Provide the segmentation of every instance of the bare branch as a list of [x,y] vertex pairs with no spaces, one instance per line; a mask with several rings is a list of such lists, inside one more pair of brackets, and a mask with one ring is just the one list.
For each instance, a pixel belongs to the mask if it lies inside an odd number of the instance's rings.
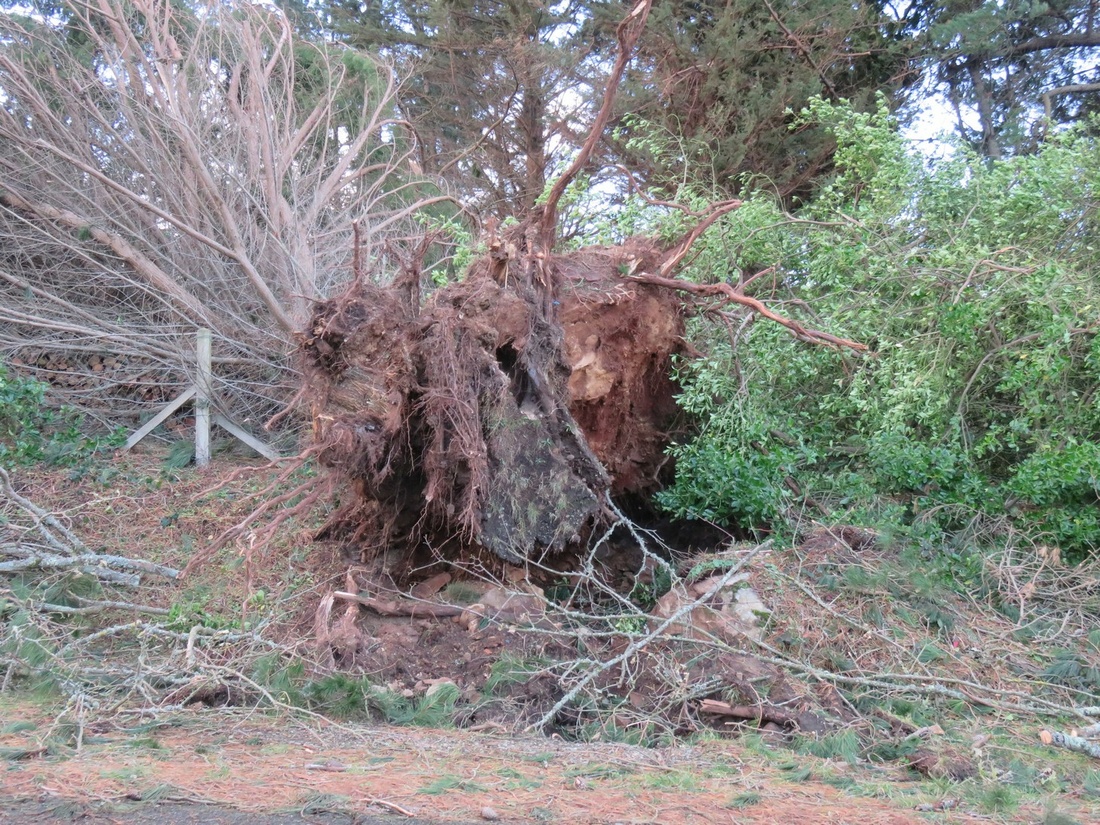
[[574,160],[554,184],[546,199],[540,227],[543,247],[548,250],[552,245],[557,225],[557,207],[564,192],[587,164],[602,136],[613,110],[614,103],[623,75],[645,26],[652,4],[652,0],[639,0],[628,16],[620,22],[616,30],[619,46],[619,52],[606,85],[601,107],[592,125],[588,136]]
[[793,320],[777,314],[757,299],[745,296],[728,283],[698,284],[680,279],[642,273],[626,277],[632,280],[678,290],[706,297],[717,297],[729,302],[744,306],[788,329],[795,337],[808,342],[839,348],[846,348],[859,352],[867,351],[866,345],[824,332],[806,327]]
[[[218,339],[215,356],[235,365],[218,391],[239,418],[268,419],[296,382],[290,360],[293,334],[305,324],[311,303],[343,288],[350,279],[351,225],[363,226],[367,258],[380,258],[386,242],[422,234],[412,217],[425,201],[421,184],[407,179],[405,125],[390,118],[396,82],[386,69],[358,70],[344,60],[345,49],[298,40],[285,14],[256,4],[212,4],[200,16],[166,0],[70,0],[58,11],[67,26],[0,15],[0,175],[0,230],[6,237],[5,277],[0,283],[0,350],[32,353],[25,363],[78,340],[98,340],[109,353],[125,329],[133,338],[116,356],[129,360],[139,351],[151,361],[126,370],[144,386],[186,382],[194,349],[189,339],[196,323],[210,327]],[[76,28],[86,36],[93,62],[74,52],[66,32]],[[308,51],[311,83],[304,87],[301,66]],[[141,13],[143,27],[129,28],[133,9]],[[133,391],[156,402],[154,391]],[[434,188],[431,200],[447,199]]]

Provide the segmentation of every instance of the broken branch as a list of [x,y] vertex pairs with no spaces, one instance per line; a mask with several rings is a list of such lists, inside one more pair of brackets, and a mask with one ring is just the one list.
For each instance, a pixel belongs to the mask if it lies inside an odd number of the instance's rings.
[[[838,348],[846,348],[859,352],[864,352],[868,349],[866,345],[822,331],[805,327],[796,321],[777,314],[757,299],[739,293],[734,287],[727,283],[699,284],[670,277],[645,273],[638,273],[626,277],[630,280],[664,287],[706,297],[718,297],[728,302],[742,305],[786,328],[797,338],[808,342]],[[660,268],[665,271],[665,265]]]
[[388,601],[341,591],[337,591],[333,593],[334,598],[344,601],[354,602],[367,608],[382,616],[392,617],[399,616],[418,618],[447,618],[462,615],[464,608],[452,605],[446,605],[407,601]]
[[747,720],[754,720],[759,724],[772,723],[789,726],[797,723],[794,715],[775,707],[761,705],[755,706],[740,705],[736,706],[726,702],[710,699],[702,700],[698,709],[700,713],[727,716]]
[[1100,743],[1091,742],[1082,737],[1056,731],[1041,730],[1040,739],[1044,744],[1082,753],[1092,757],[1100,759]]

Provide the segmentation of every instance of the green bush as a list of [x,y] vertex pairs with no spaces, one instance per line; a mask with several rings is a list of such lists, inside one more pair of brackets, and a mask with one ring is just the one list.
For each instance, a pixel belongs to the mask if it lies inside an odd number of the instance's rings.
[[978,515],[1020,529],[1035,540],[1060,546],[1068,558],[1083,558],[1100,548],[1100,272],[1100,141],[1085,128],[1052,137],[1036,154],[991,162],[958,148],[949,159],[927,164],[908,151],[885,110],[861,115],[841,105],[817,102],[803,116],[829,125],[838,140],[838,173],[798,215],[784,214],[770,197],[759,193],[704,235],[689,277],[708,282],[738,279],[772,267],[746,290],[804,324],[868,344],[867,354],[803,344],[769,321],[697,322],[693,343],[708,356],[680,366],[681,405],[699,424],[691,439],[674,447],[678,477],[659,500],[676,515],[703,518],[760,530],[791,529],[810,501],[831,510],[835,519],[879,521],[887,514],[903,527],[942,535],[971,524]]
[[47,404],[48,385],[31,379],[12,375],[0,364],[0,465],[23,465],[41,462],[56,465],[71,466],[86,460],[98,451],[120,445],[126,437],[120,429],[106,436],[90,437],[84,434],[84,419],[73,410],[63,406],[55,409]]

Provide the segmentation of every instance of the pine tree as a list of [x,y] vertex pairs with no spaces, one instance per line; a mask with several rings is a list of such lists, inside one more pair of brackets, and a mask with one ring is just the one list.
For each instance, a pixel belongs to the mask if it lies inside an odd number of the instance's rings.
[[1030,150],[1051,125],[1075,122],[1100,109],[1100,10],[1094,0],[953,0],[947,3],[923,2],[912,4],[910,24],[934,61],[935,76],[955,110],[958,131],[987,157],[998,158],[1005,154]]

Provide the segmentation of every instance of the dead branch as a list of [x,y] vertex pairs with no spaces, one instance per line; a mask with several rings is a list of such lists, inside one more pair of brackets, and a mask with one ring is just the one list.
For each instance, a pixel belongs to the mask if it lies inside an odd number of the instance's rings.
[[[600,675],[611,670],[635,656],[640,651],[660,638],[709,598],[705,596],[694,600],[688,600],[667,618],[657,624],[655,628],[638,636],[619,654],[604,662],[580,660],[576,665],[587,670],[540,719],[527,727],[527,731],[540,731],[553,722],[559,713],[565,708]],[[741,558],[723,574],[715,588],[719,590],[728,583],[758,554],[772,544],[770,540],[755,547]]]
[[[3,545],[0,552],[23,557],[0,563],[0,572],[13,572],[34,569],[75,569],[114,583],[135,586],[140,583],[140,573],[148,573],[174,579],[180,576],[179,571],[151,562],[110,555],[104,555],[91,553],[71,556],[57,556],[35,551],[26,546]],[[133,575],[119,571],[135,571]]]
[[[75,551],[85,553],[90,552],[83,542],[53,515],[17,493],[12,487],[9,473],[0,466],[0,491],[26,513],[32,517],[33,526],[51,547],[62,553],[71,553]],[[51,533],[51,530],[55,531],[64,539],[64,543]]]
[[404,616],[416,618],[448,618],[462,615],[466,611],[463,607],[405,600],[400,600],[389,601],[341,591],[334,591],[333,597],[340,600],[356,603],[371,610],[381,616]]
[[587,164],[600,140],[613,111],[616,95],[624,73],[645,26],[652,4],[652,0],[639,0],[628,16],[620,22],[616,30],[619,48],[617,57],[607,81],[600,110],[590,128],[588,136],[574,160],[553,185],[545,201],[540,226],[542,249],[549,250],[553,245],[553,240],[557,227],[557,207],[565,191]]
[[[166,566],[142,560],[92,552],[84,543],[54,516],[14,490],[8,472],[0,467],[0,491],[2,497],[14,505],[15,510],[0,523],[0,537],[12,536],[12,540],[0,542],[0,555],[8,558],[0,563],[0,574],[32,570],[74,570],[94,576],[105,582],[134,587],[140,584],[140,574],[147,573],[173,579],[179,576],[178,571]],[[45,545],[30,541],[27,537],[37,534],[45,541]]]
[[838,348],[847,348],[857,352],[864,352],[868,349],[866,345],[825,332],[808,328],[793,320],[777,314],[757,299],[742,294],[728,283],[698,284],[679,279],[645,273],[637,273],[632,275],[624,276],[628,280],[660,286],[706,297],[718,297],[727,302],[742,305],[788,329],[796,338],[812,343]]
[[770,705],[732,705],[727,702],[711,699],[703,699],[697,708],[700,713],[724,716],[754,721],[759,724],[772,723],[787,726],[797,725],[796,715]]
[[42,612],[70,615],[89,615],[101,613],[110,610],[118,610],[142,613],[152,615],[167,616],[172,612],[168,609],[119,601],[89,600],[77,597],[77,601],[81,602],[81,606],[72,606],[52,604],[44,602],[33,604],[34,608]]
[[[193,329],[198,322],[213,330],[223,370],[218,393],[237,419],[267,420],[299,384],[288,354],[314,300],[340,290],[351,279],[349,239],[358,220],[368,259],[388,241],[422,236],[412,217],[423,204],[450,199],[446,195],[423,195],[405,174],[406,161],[416,144],[387,138],[405,127],[389,116],[396,85],[383,67],[369,79],[344,67],[341,50],[297,39],[284,13],[253,4],[216,4],[198,14],[162,0],[137,0],[133,10],[119,0],[64,2],[50,20],[0,16],[0,81],[7,101],[0,111],[0,232],[7,238],[5,271],[0,282],[0,347],[25,357],[20,369],[45,377],[72,377],[58,386],[79,390],[75,404],[118,409],[160,401],[161,388],[187,382],[193,361]],[[109,351],[119,371],[80,370],[75,348]],[[106,63],[85,63],[65,43],[70,30],[79,30]],[[301,50],[310,50],[312,66],[326,78],[307,96],[300,88]],[[144,22],[139,30],[127,26],[136,12]]]
[[1092,742],[1082,737],[1058,731],[1050,731],[1043,729],[1039,735],[1040,739],[1045,745],[1058,747],[1085,754],[1094,758],[1100,759],[1100,743]]

